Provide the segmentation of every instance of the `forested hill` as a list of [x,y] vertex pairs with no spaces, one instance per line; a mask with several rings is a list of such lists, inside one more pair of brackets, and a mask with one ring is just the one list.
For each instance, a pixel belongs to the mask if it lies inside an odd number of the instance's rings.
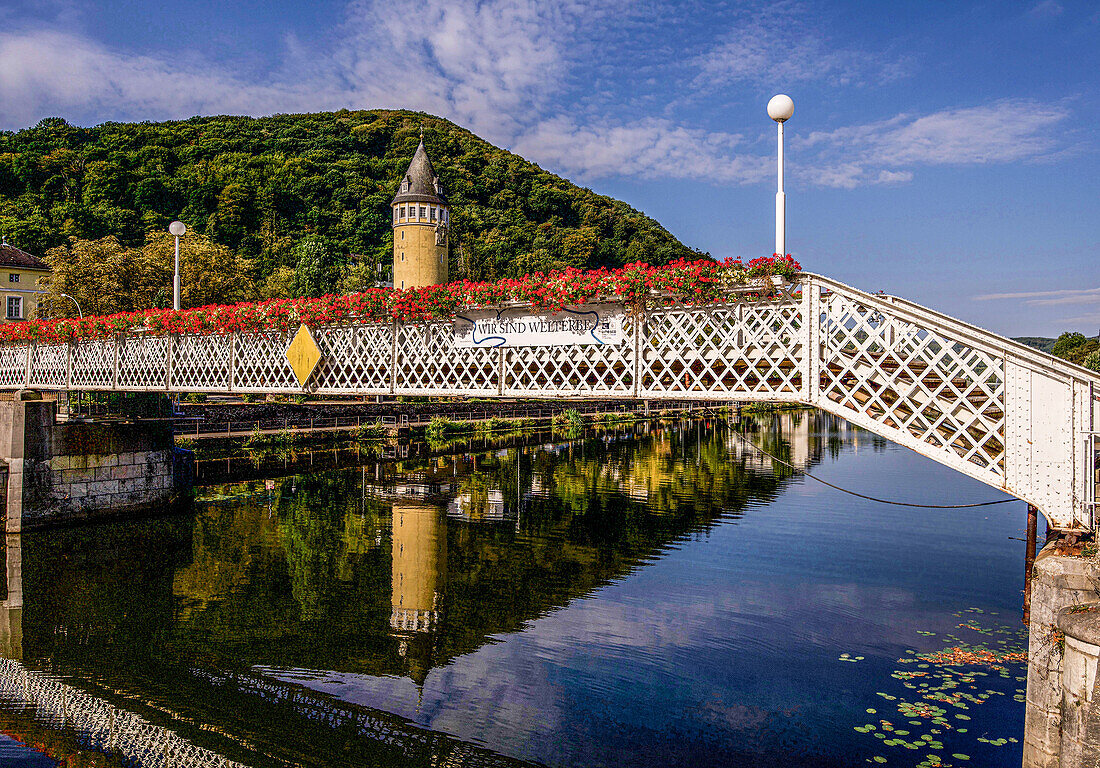
[[149,232],[162,232],[174,218],[242,257],[254,281],[266,280],[277,268],[292,269],[301,260],[295,249],[303,239],[321,243],[339,272],[348,254],[364,256],[359,262],[389,264],[393,255],[389,205],[423,131],[427,149],[452,204],[452,274],[477,278],[504,277],[550,268],[611,266],[637,260],[659,263],[694,255],[655,221],[619,201],[573,185],[441,118],[407,111],[346,111],[265,117],[207,117],[164,123],[109,123],[90,128],[74,127],[59,118],[44,119],[34,128],[0,134],[0,230],[13,245],[40,255],[74,237],[86,241],[115,235],[124,247],[140,247]]

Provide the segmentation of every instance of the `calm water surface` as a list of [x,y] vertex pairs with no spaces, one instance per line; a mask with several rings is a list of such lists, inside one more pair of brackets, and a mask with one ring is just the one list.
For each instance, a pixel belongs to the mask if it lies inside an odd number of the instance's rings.
[[[1023,503],[966,510],[924,510],[875,504],[839,493],[761,457],[722,421],[635,428],[577,439],[418,457],[325,471],[256,469],[251,481],[202,488],[193,515],[8,537],[8,596],[0,625],[3,655],[20,663],[0,675],[0,762],[38,766],[79,754],[86,764],[106,765],[89,746],[112,750],[76,712],[59,715],[20,687],[19,669],[37,670],[157,729],[167,727],[201,751],[180,765],[203,764],[208,753],[250,765],[842,766],[872,764],[1017,766],[1021,761],[1023,664],[945,667],[917,655],[958,646],[982,645],[1000,654],[1021,645]],[[962,503],[1000,498],[997,492],[838,420],[806,412],[757,418],[748,439],[831,482],[870,494],[927,503]]]

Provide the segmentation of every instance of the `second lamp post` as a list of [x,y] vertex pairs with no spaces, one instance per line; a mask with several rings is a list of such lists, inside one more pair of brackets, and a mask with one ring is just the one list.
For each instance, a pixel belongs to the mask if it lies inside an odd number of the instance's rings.
[[179,221],[173,221],[169,226],[169,233],[175,236],[175,251],[174,270],[173,293],[173,310],[180,311],[180,263],[179,238],[186,233],[186,228],[185,224]]

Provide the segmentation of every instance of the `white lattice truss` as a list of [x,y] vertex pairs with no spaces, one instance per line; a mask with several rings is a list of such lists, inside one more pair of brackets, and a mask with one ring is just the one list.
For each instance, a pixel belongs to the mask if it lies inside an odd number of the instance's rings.
[[35,719],[53,728],[74,728],[81,736],[82,746],[88,749],[122,755],[125,764],[144,768],[245,768],[241,764],[194,744],[168,729],[151,723],[132,712],[116,707],[104,700],[49,676],[26,668],[20,662],[0,657],[0,698],[7,706],[23,704],[30,707]]
[[451,322],[371,323],[312,329],[324,357],[304,388],[299,386],[285,354],[291,334],[276,333],[162,337],[135,334],[68,344],[0,347],[0,389],[18,388],[135,391],[203,391],[289,393],[560,398],[605,397],[793,401],[819,407],[1040,507],[1053,527],[1066,530],[1095,528],[1097,419],[1100,414],[1100,379],[1089,371],[896,297],[867,294],[820,276],[804,274],[762,299],[757,285],[731,291],[725,302],[700,306],[670,305],[657,299],[644,309],[629,309],[622,345],[493,348],[456,348]]

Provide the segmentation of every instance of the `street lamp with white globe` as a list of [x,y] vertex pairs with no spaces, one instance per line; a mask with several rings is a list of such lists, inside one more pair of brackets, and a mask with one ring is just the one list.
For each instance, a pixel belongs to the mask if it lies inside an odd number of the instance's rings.
[[173,294],[173,310],[180,311],[180,273],[179,238],[186,233],[186,228],[185,224],[179,221],[173,221],[169,226],[169,233],[175,237],[175,252],[174,271]]
[[780,94],[773,97],[766,106],[769,117],[778,123],[778,188],[776,196],[775,247],[775,253],[781,256],[786,255],[785,234],[785,203],[784,180],[784,122],[792,117],[794,109],[793,100],[785,94]]

